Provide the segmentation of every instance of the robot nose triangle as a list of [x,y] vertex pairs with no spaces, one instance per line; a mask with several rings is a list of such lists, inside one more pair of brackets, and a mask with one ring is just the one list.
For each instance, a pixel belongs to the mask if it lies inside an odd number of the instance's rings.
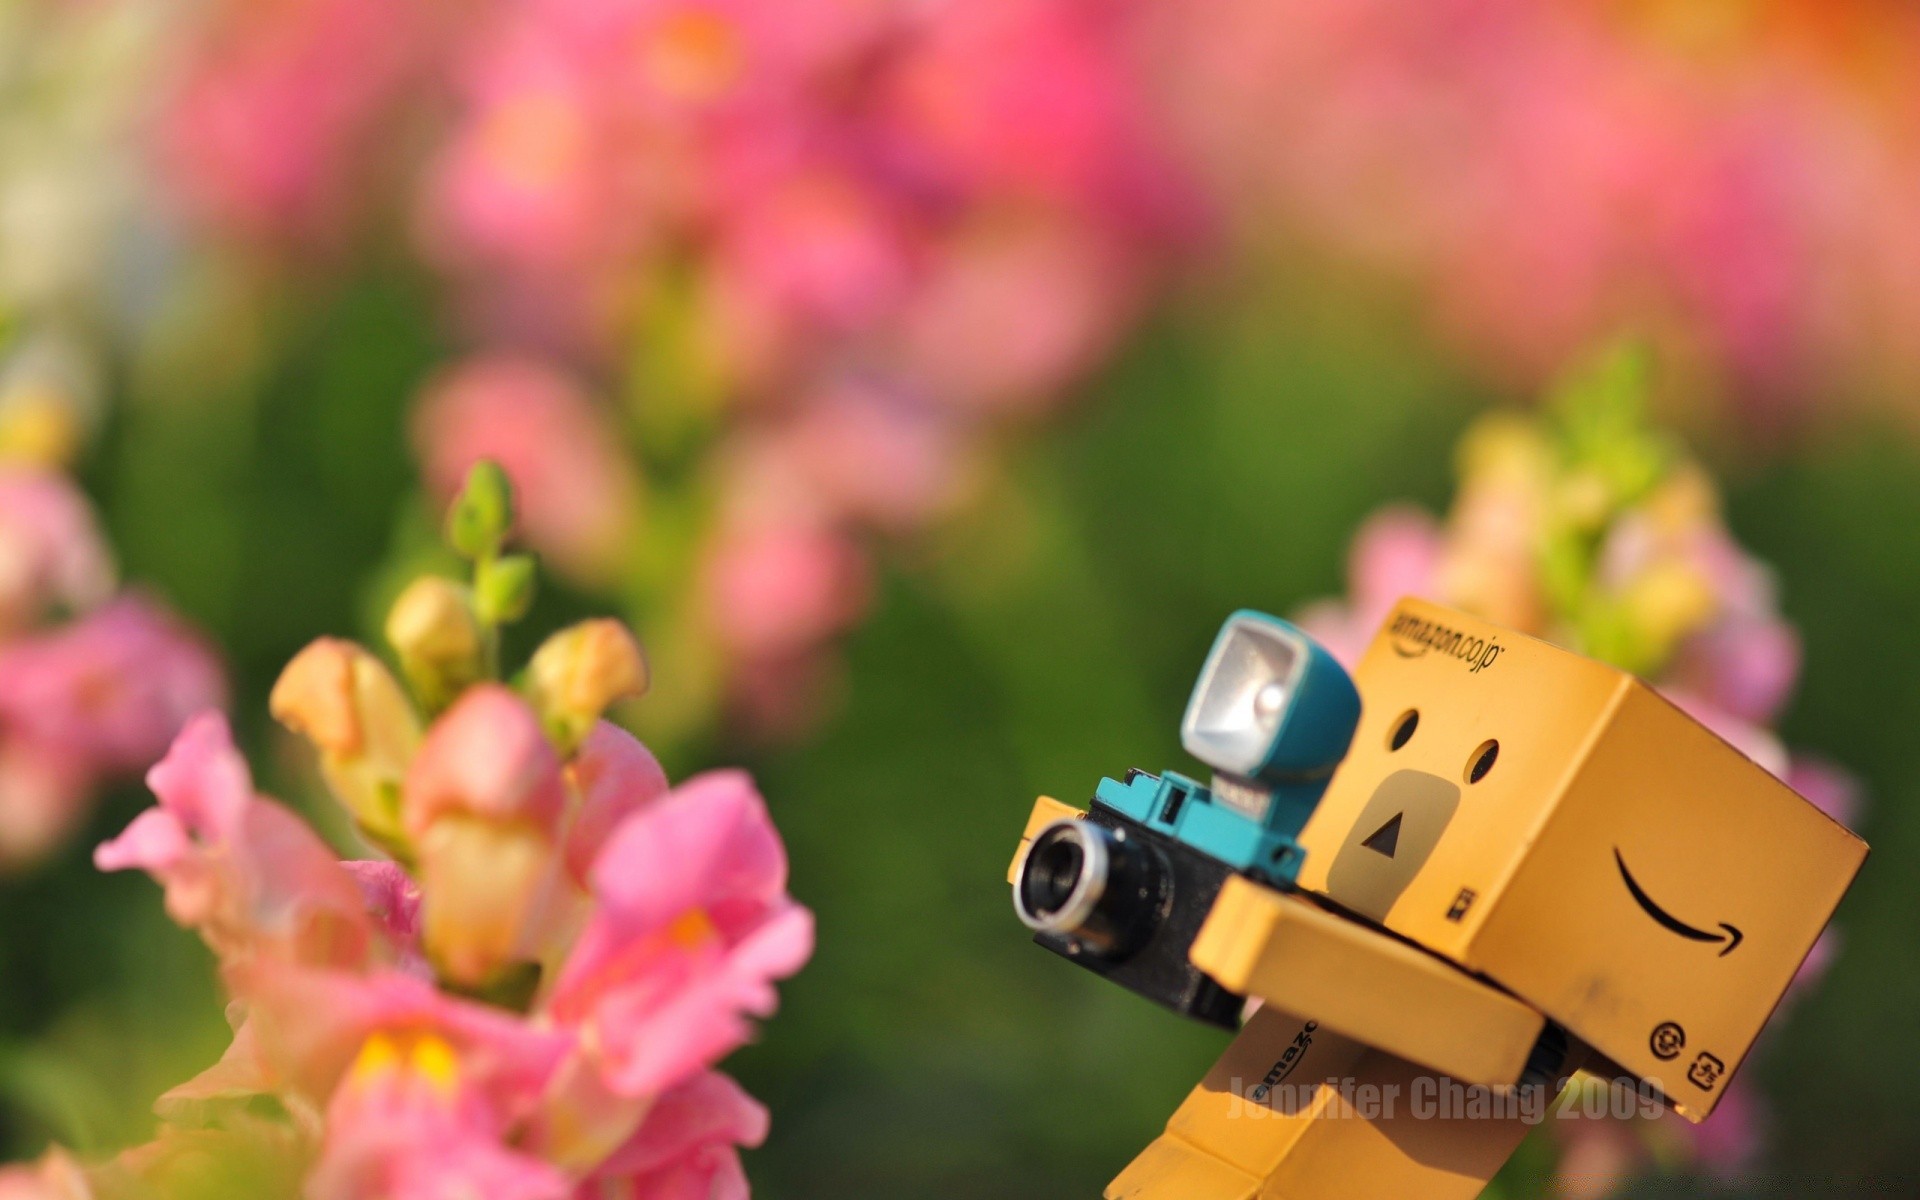
[[1404,813],[1395,813],[1390,819],[1362,841],[1361,845],[1390,859],[1394,857],[1398,846]]
[[1422,869],[1451,820],[1459,802],[1459,787],[1447,779],[1416,769],[1402,769],[1380,781],[1329,865],[1325,894],[1352,910],[1380,922]]

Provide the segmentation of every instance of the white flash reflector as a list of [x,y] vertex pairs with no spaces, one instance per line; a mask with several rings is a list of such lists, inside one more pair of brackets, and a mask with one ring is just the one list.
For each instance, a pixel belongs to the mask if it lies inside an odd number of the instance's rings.
[[1237,616],[1228,622],[1203,668],[1182,721],[1181,740],[1187,751],[1213,768],[1246,777],[1254,776],[1266,761],[1308,656],[1308,646],[1292,631],[1251,616]]

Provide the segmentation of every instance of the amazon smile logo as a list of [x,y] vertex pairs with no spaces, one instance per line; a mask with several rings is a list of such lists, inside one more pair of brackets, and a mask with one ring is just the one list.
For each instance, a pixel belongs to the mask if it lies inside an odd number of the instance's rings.
[[1392,648],[1402,658],[1418,658],[1434,651],[1468,663],[1469,673],[1477,673],[1493,664],[1505,649],[1495,639],[1477,637],[1403,611],[1397,614],[1389,630]]
[[1619,849],[1615,847],[1613,852],[1620,875],[1631,895],[1643,910],[1665,929],[1688,940],[1709,943],[1726,942],[1718,956],[1724,957],[1732,952],[1743,940],[1743,932],[1729,923],[1719,923],[1717,932],[1701,929],[1680,920],[1654,901],[1631,873]]

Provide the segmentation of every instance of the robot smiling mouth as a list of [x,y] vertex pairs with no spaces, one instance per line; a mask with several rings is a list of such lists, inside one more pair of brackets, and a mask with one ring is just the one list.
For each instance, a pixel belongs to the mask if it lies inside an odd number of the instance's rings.
[[1619,849],[1615,847],[1613,852],[1619,872],[1631,895],[1644,911],[1664,928],[1688,940],[1717,943],[1723,941],[1727,943],[1718,956],[1723,957],[1730,953],[1742,942],[1744,934],[1737,927],[1723,922],[1718,927],[1725,932],[1717,933],[1697,928],[1679,920],[1652,900],[1630,872]]

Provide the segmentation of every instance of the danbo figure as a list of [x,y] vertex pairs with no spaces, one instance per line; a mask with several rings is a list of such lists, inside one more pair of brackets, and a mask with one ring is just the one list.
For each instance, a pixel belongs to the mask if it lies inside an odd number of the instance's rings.
[[[1207,659],[1182,724],[1182,745],[1215,770],[1209,785],[1170,772],[1102,780],[1086,814],[1044,797],[1037,802],[1011,872],[1016,910],[1042,945],[1176,1011],[1232,1029],[1247,997],[1264,1003],[1154,1141],[1106,1190],[1111,1200],[1342,1200],[1473,1197],[1510,1154],[1549,1095],[1578,1067],[1642,1082],[1691,1122],[1708,1116],[1866,856],[1862,841],[1629,674],[1437,605],[1404,600],[1386,621],[1352,676],[1288,623],[1251,611],[1230,617]],[[1421,1102],[1458,1094],[1472,1086],[1474,1105]]]

